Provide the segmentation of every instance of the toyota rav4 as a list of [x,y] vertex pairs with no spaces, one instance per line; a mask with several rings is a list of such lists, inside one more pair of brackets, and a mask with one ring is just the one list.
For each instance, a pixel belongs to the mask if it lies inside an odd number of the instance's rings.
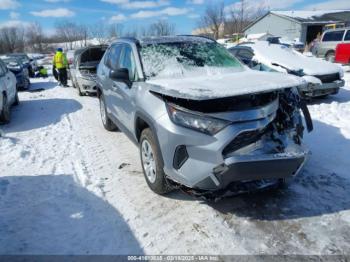
[[298,174],[307,159],[308,151],[302,143],[304,128],[301,112],[303,110],[309,132],[312,128],[312,123],[306,107],[299,98],[297,88],[305,84],[301,78],[286,74],[253,71],[243,65],[224,48],[214,41],[203,37],[186,36],[151,38],[141,40],[122,38],[110,45],[98,68],[98,93],[102,123],[107,130],[121,129],[139,148],[142,166],[146,181],[151,189],[158,194],[163,194],[175,187],[181,187],[199,193],[217,192],[229,187],[232,183],[286,178]]

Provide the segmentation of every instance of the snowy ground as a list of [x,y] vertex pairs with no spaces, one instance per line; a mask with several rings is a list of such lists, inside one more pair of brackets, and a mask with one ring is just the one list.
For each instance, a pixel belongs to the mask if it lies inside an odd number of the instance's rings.
[[14,109],[12,123],[2,127],[5,137],[0,138],[0,254],[305,254],[350,254],[350,164],[349,160],[350,144],[350,73],[347,73],[347,86],[336,96],[314,102],[310,107],[316,130],[311,134],[306,135],[306,141],[313,153],[303,173],[292,182],[288,188],[239,196],[223,200],[217,203],[207,203],[192,198],[180,192],[174,192],[165,197],[158,196],[149,190],[144,180],[139,161],[138,149],[120,132],[106,132],[100,122],[97,99],[93,97],[79,97],[74,89],[57,87],[53,80],[36,80],[31,89],[44,88],[43,92],[24,92],[20,94],[21,105]]

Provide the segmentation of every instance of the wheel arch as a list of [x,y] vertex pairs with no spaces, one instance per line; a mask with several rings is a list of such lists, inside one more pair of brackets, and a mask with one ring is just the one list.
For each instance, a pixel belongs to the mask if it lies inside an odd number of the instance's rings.
[[157,130],[153,123],[152,123],[151,119],[144,114],[140,112],[137,112],[135,115],[135,121],[134,125],[135,129],[134,132],[137,142],[140,143],[140,140],[143,129],[150,128],[154,135],[154,137],[156,141],[157,146],[160,152],[160,155],[163,166],[164,164],[163,155],[160,145],[159,140],[157,134]]

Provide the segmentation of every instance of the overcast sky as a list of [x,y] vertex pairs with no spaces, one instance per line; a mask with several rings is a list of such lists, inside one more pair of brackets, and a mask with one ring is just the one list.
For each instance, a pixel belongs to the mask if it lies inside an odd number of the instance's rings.
[[[63,20],[71,20],[79,23],[92,24],[97,22],[112,23],[122,23],[127,30],[135,26],[144,26],[159,19],[166,19],[170,22],[176,24],[177,33],[190,33],[196,27],[198,19],[204,11],[207,4],[220,2],[218,0],[0,0],[0,26],[22,24],[37,21],[42,24],[46,32],[53,33],[54,24],[58,21]],[[248,0],[252,6],[263,5],[272,10],[301,10],[350,9],[350,0]],[[234,6],[237,1],[233,0],[224,0],[226,7]]]

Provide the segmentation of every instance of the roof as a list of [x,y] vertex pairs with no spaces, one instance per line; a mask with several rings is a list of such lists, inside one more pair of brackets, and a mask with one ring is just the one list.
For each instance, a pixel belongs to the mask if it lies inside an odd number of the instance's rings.
[[163,44],[177,42],[192,42],[211,43],[216,41],[209,38],[201,36],[179,35],[181,36],[169,36],[157,37],[153,37],[145,38],[141,39],[141,43],[145,45],[152,44]]
[[[348,21],[350,21],[350,10],[317,10],[315,11],[271,11],[270,13],[277,15],[286,17],[291,18],[299,22],[331,22],[343,20],[342,21],[347,18]],[[343,18],[342,17],[343,13],[347,14],[347,17]]]
[[291,20],[297,23],[316,23],[325,24],[337,22],[350,22],[350,10],[325,10],[307,11],[299,10],[301,11],[295,10],[296,11],[290,10],[292,11],[271,11],[262,16],[253,22],[244,29],[245,31],[250,28],[261,20],[267,16],[271,14]]

